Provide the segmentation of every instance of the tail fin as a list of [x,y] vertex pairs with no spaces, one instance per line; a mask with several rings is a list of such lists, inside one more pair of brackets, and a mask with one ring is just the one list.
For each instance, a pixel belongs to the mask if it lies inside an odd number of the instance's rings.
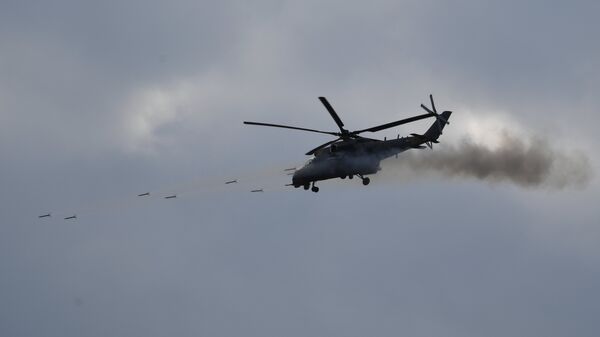
[[436,120],[426,132],[423,136],[430,141],[436,141],[442,133],[442,129],[445,127],[446,123],[449,119],[449,118],[452,113],[451,111],[445,111],[439,115],[440,116],[436,118]]

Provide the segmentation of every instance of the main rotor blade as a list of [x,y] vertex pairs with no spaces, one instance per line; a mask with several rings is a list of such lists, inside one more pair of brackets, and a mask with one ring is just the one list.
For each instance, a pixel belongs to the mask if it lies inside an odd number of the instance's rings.
[[344,132],[344,128],[343,130],[344,123],[343,123],[338,115],[330,104],[325,97],[319,97],[319,99],[326,108],[342,132]]
[[365,140],[378,142],[382,140],[378,139],[370,138],[365,137],[352,133],[350,134],[350,138],[351,138],[359,140]]
[[319,150],[329,145],[339,141],[342,138],[337,138],[337,139],[330,141],[319,146],[313,149],[306,153],[306,155],[312,155]]
[[337,136],[341,135],[340,134],[336,132],[329,132],[312,129],[298,127],[283,125],[267,123],[253,122],[244,121],[243,123],[247,125],[254,125],[263,126],[274,127],[291,129],[305,131],[319,133],[332,135]]
[[432,117],[434,116],[431,114],[423,114],[416,116],[412,117],[389,123],[384,124],[366,129],[350,132],[355,135],[364,132],[375,132],[390,128],[404,124],[427,118]]

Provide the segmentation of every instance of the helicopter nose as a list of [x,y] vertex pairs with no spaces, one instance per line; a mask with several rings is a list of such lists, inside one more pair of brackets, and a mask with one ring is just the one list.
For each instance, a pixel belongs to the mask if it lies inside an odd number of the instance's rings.
[[300,169],[295,171],[292,177],[292,181],[293,185],[305,185],[303,184],[310,182],[306,180],[308,179],[306,169]]

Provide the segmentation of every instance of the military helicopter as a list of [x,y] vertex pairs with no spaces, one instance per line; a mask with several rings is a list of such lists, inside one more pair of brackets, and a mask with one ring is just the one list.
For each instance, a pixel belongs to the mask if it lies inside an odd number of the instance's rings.
[[[318,192],[319,188],[314,184],[318,181],[339,178],[343,179],[357,176],[361,178],[363,185],[368,185],[370,180],[366,175],[374,174],[381,170],[380,163],[383,159],[393,156],[410,149],[423,149],[427,147],[432,148],[441,134],[452,112],[447,110],[439,114],[436,109],[432,95],[430,95],[431,109],[422,104],[420,105],[427,113],[388,123],[361,130],[348,131],[339,116],[325,97],[318,98],[325,107],[338,127],[340,132],[326,131],[285,125],[244,121],[244,124],[282,128],[332,135],[338,137],[307,152],[306,155],[315,155],[304,166],[294,171],[291,186],[298,188],[302,186],[307,191],[310,187],[313,192]],[[382,140],[364,137],[359,134],[366,132],[376,132],[401,125],[432,117],[437,119],[424,134],[412,133],[410,136],[387,140]]]

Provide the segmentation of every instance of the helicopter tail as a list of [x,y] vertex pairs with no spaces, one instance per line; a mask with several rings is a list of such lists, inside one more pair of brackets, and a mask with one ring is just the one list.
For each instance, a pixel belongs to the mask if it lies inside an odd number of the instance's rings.
[[436,116],[436,120],[426,132],[423,137],[432,142],[436,142],[439,137],[442,133],[442,131],[446,124],[448,124],[448,120],[452,112],[450,111],[444,111],[444,112]]
[[415,144],[414,148],[423,148],[425,147],[420,145],[423,143],[428,146],[426,147],[432,148],[433,144],[439,143],[437,139],[439,138],[445,125],[449,123],[448,120],[452,112],[450,111],[444,111],[442,114],[436,115],[436,120],[427,131],[423,135],[417,134],[410,134],[421,142],[419,144]]

